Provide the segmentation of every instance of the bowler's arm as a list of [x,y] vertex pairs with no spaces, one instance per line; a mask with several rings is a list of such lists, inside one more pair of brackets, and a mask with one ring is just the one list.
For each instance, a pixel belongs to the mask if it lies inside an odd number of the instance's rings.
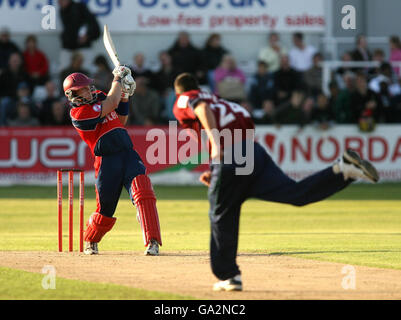
[[196,105],[194,112],[197,117],[205,130],[210,142],[211,146],[211,158],[220,160],[220,149],[218,140],[219,138],[219,134],[216,120],[215,116],[210,108],[209,104],[205,102],[201,102]]

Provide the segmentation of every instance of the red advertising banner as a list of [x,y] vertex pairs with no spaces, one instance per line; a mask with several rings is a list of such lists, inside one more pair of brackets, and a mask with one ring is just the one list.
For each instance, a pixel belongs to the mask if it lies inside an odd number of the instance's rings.
[[[344,149],[353,148],[378,168],[383,181],[401,181],[401,126],[379,126],[374,133],[360,133],[356,126],[339,126],[327,131],[319,131],[310,126],[301,131],[296,126],[286,126],[279,128],[268,126],[256,127],[256,138],[285,172],[295,179],[300,179],[330,165],[341,156]],[[93,171],[93,157],[88,148],[73,128],[65,127],[55,128],[0,128],[0,185],[21,184],[56,184],[55,173],[59,168],[70,168],[83,169],[89,173]],[[170,184],[193,184],[198,183],[199,172],[208,169],[208,157],[196,147],[192,149],[188,147],[190,138],[172,122],[169,127],[150,128],[140,127],[129,127],[128,131],[136,149],[144,162],[155,183]],[[94,183],[94,174],[88,174],[87,183]],[[182,163],[185,158],[195,160],[188,163]]]
[[[89,171],[94,171],[93,165],[94,159],[88,147],[80,138],[73,128],[63,127],[55,127],[53,128],[7,128],[0,129],[0,185],[19,184],[23,183],[38,184],[54,183],[55,172],[61,168],[74,168]],[[181,132],[176,127],[169,131],[169,127],[152,128],[133,127],[127,129],[136,149],[143,160],[149,173],[158,172],[179,165],[176,152],[185,141],[178,141],[175,134]],[[165,141],[158,141],[168,150],[173,150],[166,156],[166,162],[156,163],[149,163],[147,153],[149,147],[157,142],[160,137],[165,137]],[[154,135],[147,136],[151,128]],[[88,182],[93,180],[90,176]]]

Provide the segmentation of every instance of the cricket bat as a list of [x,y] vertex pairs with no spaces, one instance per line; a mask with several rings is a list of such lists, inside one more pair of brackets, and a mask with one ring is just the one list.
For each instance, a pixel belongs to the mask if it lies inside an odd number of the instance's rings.
[[103,40],[105,48],[109,56],[113,63],[116,67],[121,65],[119,58],[112,39],[110,34],[109,29],[107,25],[104,25],[104,31]]

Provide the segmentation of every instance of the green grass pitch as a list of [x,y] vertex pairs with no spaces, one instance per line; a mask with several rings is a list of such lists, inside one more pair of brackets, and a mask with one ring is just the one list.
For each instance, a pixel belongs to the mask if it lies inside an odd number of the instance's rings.
[[[245,252],[295,256],[301,258],[385,268],[401,269],[401,184],[386,184],[376,185],[356,184],[326,201],[302,208],[251,200],[243,206],[241,218],[239,252]],[[0,251],[57,251],[57,204],[55,187],[0,187]],[[163,251],[207,251],[209,242],[208,202],[206,198],[207,190],[201,187],[155,187],[164,242]],[[115,227],[102,242],[101,250],[124,251],[143,251],[141,230],[135,218],[136,212],[124,191],[115,216],[119,219]],[[18,284],[26,283],[42,276],[4,268],[0,268],[0,279],[2,283],[0,290],[0,299],[17,299],[26,297],[42,299],[46,296],[31,296],[24,290],[7,291],[8,287],[19,288]],[[110,284],[110,291],[129,290],[132,298],[175,299],[174,295],[150,294],[131,288],[122,289]],[[85,213],[86,219],[95,207],[95,197],[93,187],[86,186]],[[72,280],[65,280],[66,289],[59,298],[69,299],[69,286],[76,286]],[[75,188],[75,223],[78,223],[78,188]],[[66,188],[64,188],[64,203],[65,221],[67,216]],[[64,248],[67,244],[67,222],[64,226]],[[80,287],[93,286],[101,286],[101,284],[81,283]],[[74,231],[78,231],[78,224]]]

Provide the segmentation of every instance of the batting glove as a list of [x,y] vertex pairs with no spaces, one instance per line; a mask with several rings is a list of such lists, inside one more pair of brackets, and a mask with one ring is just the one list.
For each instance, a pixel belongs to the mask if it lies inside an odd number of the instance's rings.
[[122,87],[122,91],[130,96],[131,96],[134,94],[136,87],[136,83],[132,76],[129,74],[123,78],[121,83]]
[[114,76],[119,78],[122,79],[127,76],[130,75],[131,75],[131,69],[129,67],[125,66],[117,66],[112,72]]

